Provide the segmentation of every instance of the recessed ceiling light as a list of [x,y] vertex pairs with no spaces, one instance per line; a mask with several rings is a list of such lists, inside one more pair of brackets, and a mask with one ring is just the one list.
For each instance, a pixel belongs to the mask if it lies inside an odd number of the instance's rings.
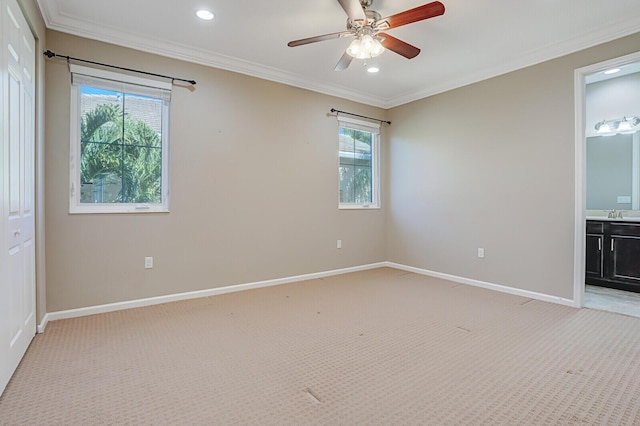
[[214,14],[210,11],[202,9],[197,11],[196,14],[200,19],[207,20],[211,20],[214,18]]
[[379,68],[374,66],[367,68],[367,72],[371,73],[375,73],[379,72]]
[[610,74],[614,74],[620,71],[620,68],[614,68],[612,69],[611,69],[604,71],[604,74],[608,75]]

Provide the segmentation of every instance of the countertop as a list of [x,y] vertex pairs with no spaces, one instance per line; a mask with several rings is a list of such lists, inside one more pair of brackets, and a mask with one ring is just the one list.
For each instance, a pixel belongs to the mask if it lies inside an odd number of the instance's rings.
[[619,222],[640,222],[640,217],[636,216],[625,217],[621,218],[609,218],[606,216],[586,216],[586,220],[602,221]]

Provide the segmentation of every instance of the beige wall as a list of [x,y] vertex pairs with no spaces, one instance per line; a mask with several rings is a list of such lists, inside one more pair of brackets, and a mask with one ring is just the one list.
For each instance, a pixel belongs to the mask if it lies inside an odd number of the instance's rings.
[[[387,260],[438,272],[573,299],[574,159],[574,69],[630,53],[640,45],[640,34],[385,111],[300,89],[48,31],[48,47],[59,53],[198,80],[196,91],[174,90],[171,128],[171,214],[150,215],[68,215],[69,74],[64,63],[47,62],[47,216],[47,311],[53,311],[329,270]],[[337,210],[336,122],[326,114],[331,107],[393,120],[393,125],[383,129],[383,210],[372,211],[341,211]],[[154,270],[143,270],[143,257],[155,256]],[[483,260],[475,256],[480,246],[487,252]],[[343,250],[334,248],[337,238],[343,239]]]
[[[385,210],[338,211],[337,121],[327,115],[331,107],[385,119],[384,110],[230,72],[169,59],[55,32],[48,31],[47,47],[55,53],[197,80],[195,92],[175,87],[172,99],[171,126],[171,213],[135,215],[68,215],[69,145],[69,73],[65,62],[47,61],[46,193],[47,257],[47,308],[48,312],[324,271],[385,261]],[[154,256],[154,269],[143,269],[145,256]],[[336,239],[343,239],[343,249],[336,249]]]
[[39,324],[47,312],[46,299],[45,249],[44,183],[44,174],[45,112],[45,104],[44,100],[45,90],[45,59],[41,52],[45,51],[46,41],[46,27],[39,10],[36,0],[17,0],[34,36],[36,43],[36,126],[35,134],[36,141],[36,190],[35,194],[36,200],[36,216],[35,220],[36,230],[36,311],[37,321]]
[[[387,212],[387,260],[430,270],[570,299],[573,295],[574,181],[574,69],[638,51],[640,33],[623,39],[392,109],[389,114],[393,124],[389,150],[389,208]],[[479,246],[487,251],[484,259],[476,258]]]

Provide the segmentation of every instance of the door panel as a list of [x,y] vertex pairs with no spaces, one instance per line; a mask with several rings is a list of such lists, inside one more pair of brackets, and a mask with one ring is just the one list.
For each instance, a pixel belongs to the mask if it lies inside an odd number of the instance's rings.
[[19,246],[9,249],[9,274],[11,286],[10,289],[9,299],[11,303],[10,308],[10,347],[14,346],[16,339],[21,335],[21,329],[20,320],[23,303],[21,282],[22,268],[21,266],[22,262],[22,253]]
[[20,83],[18,78],[9,66],[8,73],[8,85],[7,89],[8,107],[8,114],[6,126],[8,129],[8,139],[9,161],[8,167],[9,173],[8,192],[9,190],[9,216],[16,216],[20,208],[20,146],[21,142],[20,131],[20,119],[19,115],[20,109]]
[[35,303],[35,224],[34,220],[35,168],[34,156],[35,148],[35,111],[34,107],[35,41],[15,0],[0,0],[0,33],[2,37],[0,60],[1,71],[0,86],[1,103],[0,108],[0,197],[2,201],[0,224],[0,270],[2,274],[0,285],[0,392],[3,391],[35,334],[36,326]]

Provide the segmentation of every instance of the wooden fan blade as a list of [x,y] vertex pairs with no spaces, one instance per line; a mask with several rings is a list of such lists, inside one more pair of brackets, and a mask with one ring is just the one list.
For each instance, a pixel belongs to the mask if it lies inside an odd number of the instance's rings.
[[342,71],[348,68],[353,58],[345,52],[342,56],[338,63],[336,65],[334,69],[336,71]]
[[411,59],[415,57],[420,53],[420,49],[390,35],[385,33],[381,33],[377,34],[382,38],[385,38],[381,42],[383,46],[387,49],[392,51],[408,59]]
[[380,20],[376,24],[376,30],[384,30],[394,28],[433,17],[443,15],[445,11],[444,5],[440,1],[436,1],[402,12]]
[[359,0],[337,0],[342,7],[348,16],[352,21],[359,21],[357,20],[366,21],[367,18],[364,11],[361,5]]
[[303,39],[292,41],[288,43],[288,47],[294,47],[327,40],[338,38],[346,37],[355,35],[349,31],[344,31],[317,36],[316,36]]

